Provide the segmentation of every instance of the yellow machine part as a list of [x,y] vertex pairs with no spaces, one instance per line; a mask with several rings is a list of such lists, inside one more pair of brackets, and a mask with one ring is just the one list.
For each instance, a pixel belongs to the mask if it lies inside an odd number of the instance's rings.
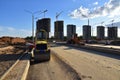
[[47,44],[47,41],[36,41],[36,44]]

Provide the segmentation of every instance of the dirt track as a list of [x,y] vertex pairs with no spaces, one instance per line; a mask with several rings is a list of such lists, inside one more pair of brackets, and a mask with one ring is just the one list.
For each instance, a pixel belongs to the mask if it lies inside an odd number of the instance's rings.
[[49,62],[33,63],[31,64],[28,75],[27,80],[81,80],[77,74],[73,69],[63,62],[58,58],[52,54],[51,59]]
[[56,45],[58,46],[51,48],[56,54],[60,56],[69,64],[81,75],[83,80],[120,80],[120,56],[111,54],[102,53],[94,51],[87,50],[71,47],[64,46],[60,46]]

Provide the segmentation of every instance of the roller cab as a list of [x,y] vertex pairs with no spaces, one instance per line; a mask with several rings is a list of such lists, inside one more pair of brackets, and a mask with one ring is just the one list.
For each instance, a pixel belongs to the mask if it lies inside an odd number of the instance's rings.
[[47,33],[43,30],[39,31],[39,33],[37,33],[35,44],[35,47],[33,51],[34,56],[33,54],[34,60],[35,61],[45,61],[45,60],[49,61],[50,59],[50,51],[46,37],[47,37],[45,33]]

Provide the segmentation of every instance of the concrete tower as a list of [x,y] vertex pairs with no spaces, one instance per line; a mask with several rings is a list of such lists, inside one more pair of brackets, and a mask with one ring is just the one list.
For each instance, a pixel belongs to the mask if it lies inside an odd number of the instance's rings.
[[72,38],[75,33],[76,35],[76,25],[70,24],[68,25],[67,26],[67,38],[68,40]]
[[97,26],[97,39],[100,39],[101,40],[105,38],[105,27],[103,26]]
[[64,38],[64,31],[63,33],[64,29],[64,21],[55,21],[54,24],[55,29],[54,27],[55,32],[54,30],[54,35],[56,40],[63,40]]

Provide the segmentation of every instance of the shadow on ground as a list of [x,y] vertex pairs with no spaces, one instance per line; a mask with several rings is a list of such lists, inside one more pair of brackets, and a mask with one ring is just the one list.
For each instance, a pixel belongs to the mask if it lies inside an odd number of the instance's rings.
[[78,47],[75,46],[63,45],[68,47],[63,49],[65,50],[74,49],[87,52],[90,54],[95,54],[108,57],[120,60],[120,55],[116,54],[106,53],[107,52],[98,51],[87,49],[77,46]]
[[32,58],[32,60],[30,60],[30,65],[33,65],[42,63],[49,62],[48,60],[36,61],[35,62]]
[[0,54],[0,62],[9,61],[14,61],[20,58],[20,56],[24,55],[22,56],[24,57],[19,60],[28,60],[30,56],[29,55],[28,53],[23,53],[19,54]]

